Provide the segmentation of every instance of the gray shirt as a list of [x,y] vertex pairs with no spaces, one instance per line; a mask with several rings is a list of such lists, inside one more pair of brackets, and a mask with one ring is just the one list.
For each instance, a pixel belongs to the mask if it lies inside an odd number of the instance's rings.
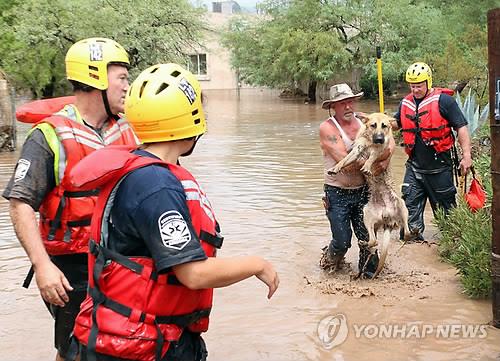
[[6,187],[2,194],[4,198],[9,199],[13,198],[18,199],[30,205],[37,212],[43,200],[50,191],[56,186],[55,182],[54,167],[54,155],[48,144],[42,131],[36,128],[26,140],[22,148],[20,157],[16,165],[15,170]]

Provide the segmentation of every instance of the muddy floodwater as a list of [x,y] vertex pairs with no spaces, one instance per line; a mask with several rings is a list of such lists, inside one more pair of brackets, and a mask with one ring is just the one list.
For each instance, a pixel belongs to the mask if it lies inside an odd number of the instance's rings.
[[[183,162],[200,181],[208,195],[219,219],[225,240],[220,256],[259,254],[273,262],[281,278],[280,288],[271,300],[267,300],[265,286],[255,278],[216,291],[210,329],[206,336],[210,361],[301,360],[369,361],[414,360],[500,360],[500,330],[487,326],[492,317],[491,302],[471,300],[463,295],[455,269],[439,260],[435,245],[412,244],[401,247],[394,236],[386,267],[377,280],[351,280],[349,269],[333,276],[323,272],[317,267],[322,247],[328,243],[330,232],[321,202],[323,178],[322,158],[318,142],[318,125],[328,114],[318,105],[304,105],[301,101],[280,99],[273,93],[243,89],[240,98],[233,92],[209,92],[207,106],[209,131],[200,141],[194,154]],[[54,356],[52,322],[41,300],[34,282],[28,291],[20,287],[30,265],[13,232],[9,219],[7,201],[0,199],[0,361],[52,360]],[[0,153],[0,184],[2,191],[18,158],[18,153]],[[391,164],[396,184],[401,182],[404,170],[405,153],[398,147]],[[431,214],[427,212],[426,239],[434,240],[435,228],[430,224]],[[354,241],[346,260],[354,265],[357,261],[357,247]],[[357,109],[368,112],[377,110],[377,103],[361,102]],[[394,110],[397,104],[388,104],[387,109]]]

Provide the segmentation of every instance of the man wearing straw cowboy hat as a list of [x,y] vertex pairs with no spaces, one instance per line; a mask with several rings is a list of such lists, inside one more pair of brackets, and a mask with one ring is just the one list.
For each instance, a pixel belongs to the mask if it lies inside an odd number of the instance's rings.
[[[324,187],[325,195],[323,199],[333,238],[325,249],[320,264],[321,268],[337,270],[341,268],[346,252],[351,246],[351,241],[353,230],[360,245],[365,244],[368,239],[368,234],[363,222],[363,208],[368,200],[368,190],[364,176],[360,170],[362,163],[357,162],[347,167],[340,173],[333,175],[327,174],[326,170],[332,168],[351,151],[357,133],[362,123],[355,113],[356,100],[363,96],[363,92],[354,94],[349,85],[344,83],[333,85],[330,89],[330,99],[325,100],[322,104],[322,109],[328,109],[330,117],[319,126],[320,144],[323,154],[325,172],[324,173]],[[366,247],[360,246],[360,251],[358,265],[359,273],[370,279],[377,267],[378,257],[372,257],[369,263],[365,265],[369,252]],[[383,158],[374,164],[374,173],[378,174],[388,167],[391,153],[394,148],[393,143],[390,150]]]

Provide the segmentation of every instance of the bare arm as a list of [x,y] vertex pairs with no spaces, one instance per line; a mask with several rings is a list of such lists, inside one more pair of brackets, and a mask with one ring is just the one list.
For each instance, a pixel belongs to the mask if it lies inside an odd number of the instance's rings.
[[[320,127],[319,136],[320,134],[320,143],[321,149],[338,163],[348,154],[344,144],[337,128],[332,126],[326,122],[323,122]],[[347,173],[353,170],[359,170],[363,163],[364,162],[355,162],[347,166],[342,169],[342,172]]]
[[267,285],[269,290],[267,298],[271,298],[278,287],[279,283],[279,278],[271,263],[257,256],[242,256],[244,257],[224,258],[209,258],[205,260],[186,263],[179,265],[173,267],[173,270],[180,282],[190,289],[218,288],[228,286],[253,276],[255,276]]
[[17,236],[22,246],[25,250],[33,266],[35,272],[37,285],[44,300],[55,305],[63,306],[69,299],[65,290],[72,290],[72,288],[64,275],[51,261],[46,251],[38,229],[35,212],[31,206],[13,197],[10,201],[10,215]]
[[463,157],[460,163],[460,167],[462,174],[466,174],[472,166],[471,149],[471,142],[467,126],[462,126],[457,130],[458,140],[462,150]]
[[323,151],[331,157],[337,162],[344,158],[348,153],[342,140],[338,130],[334,127],[330,126],[327,122],[323,122],[320,127],[319,136],[320,134],[320,145]]

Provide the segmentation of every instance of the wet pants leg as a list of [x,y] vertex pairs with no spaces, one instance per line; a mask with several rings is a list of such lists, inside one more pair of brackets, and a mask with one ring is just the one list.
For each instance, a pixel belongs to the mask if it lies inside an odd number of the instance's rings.
[[452,169],[450,168],[435,174],[427,174],[423,175],[424,179],[424,184],[428,190],[429,195],[432,191],[433,196],[429,198],[434,214],[438,208],[442,208],[446,214],[453,208],[456,206],[456,188],[454,184]]
[[438,173],[430,174],[423,174],[415,171],[413,167],[407,166],[402,188],[402,195],[409,213],[409,220],[408,220],[410,231],[418,230],[419,236],[417,239],[423,240],[423,232],[425,228],[423,216],[427,199],[429,199],[434,215],[438,208],[442,208],[447,214],[451,208],[456,207],[456,189],[453,180],[453,175],[451,167]]
[[408,210],[409,217],[408,218],[408,224],[410,231],[414,232],[418,231],[419,237],[418,235],[417,240],[423,240],[423,233],[425,228],[424,221],[424,212],[428,195],[426,188],[424,185],[422,175],[415,172],[411,166],[407,165],[405,174],[401,190],[403,199]]
[[332,234],[332,239],[329,246],[329,253],[331,256],[339,254],[345,254],[351,246],[351,241],[353,230],[357,238],[364,241],[368,239],[368,234],[363,221],[363,208],[368,200],[368,192],[366,187],[355,189],[344,189],[325,185],[325,195],[328,199],[327,216],[329,221]]

